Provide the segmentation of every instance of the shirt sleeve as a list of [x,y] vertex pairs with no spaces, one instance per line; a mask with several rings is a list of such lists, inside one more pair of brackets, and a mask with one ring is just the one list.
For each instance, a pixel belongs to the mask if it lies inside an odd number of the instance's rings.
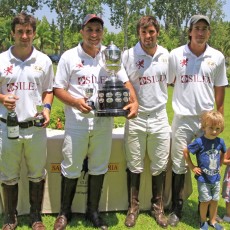
[[57,88],[62,88],[67,89],[69,84],[69,77],[70,77],[68,65],[66,61],[65,54],[63,54],[60,59],[57,68],[56,75],[54,81],[54,87]]
[[189,143],[188,148],[189,152],[193,153],[191,154],[196,154],[200,149],[200,145],[197,139],[195,140],[190,144]]
[[168,84],[174,83],[176,76],[176,58],[173,51],[171,51],[170,55],[169,53],[168,66]]
[[121,69],[117,72],[117,76],[119,80],[120,80],[124,83],[128,81],[129,81],[129,79],[124,67],[122,63],[121,65]]

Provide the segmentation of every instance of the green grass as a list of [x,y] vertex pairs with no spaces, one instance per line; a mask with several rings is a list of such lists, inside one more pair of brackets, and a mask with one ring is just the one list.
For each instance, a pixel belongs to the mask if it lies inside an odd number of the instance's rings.
[[[176,228],[170,227],[166,228],[168,229],[187,230],[198,229],[199,217],[197,213],[197,196],[198,198],[196,182],[192,177],[193,188],[193,192],[189,199],[185,201],[183,209],[183,217],[181,221]],[[124,225],[125,215],[126,217],[126,212],[109,212],[102,214],[105,219],[109,225],[109,229],[114,230],[120,230],[127,229]],[[162,229],[156,223],[150,216],[148,212],[140,212],[136,225],[133,229],[138,230]],[[226,88],[225,105],[225,130],[221,135],[224,140],[228,148],[230,145],[230,105],[230,88]],[[67,229],[87,230],[91,230],[95,229],[84,219],[84,214],[74,214],[72,221],[68,225]],[[47,228],[47,230],[53,229],[53,224],[55,220],[56,215],[51,215],[43,214],[43,221]],[[19,216],[19,225],[18,230],[22,230],[30,229],[28,226],[29,220],[29,216]],[[167,106],[167,110],[170,124],[171,124],[173,113],[171,106],[171,102],[173,87],[169,87],[168,90],[169,94],[169,98]],[[221,217],[225,214],[225,204],[223,199],[221,198],[219,202],[219,206],[218,213]],[[58,117],[54,113],[56,107],[62,110],[62,106],[61,101],[55,100],[53,108],[52,115]],[[115,118],[115,123],[123,124],[125,120],[124,118]],[[225,230],[230,229],[230,225],[226,223],[222,225],[225,226]],[[2,225],[3,219],[1,215],[0,220],[0,225]],[[223,175],[225,168],[223,165],[221,173]],[[119,190],[119,183],[117,186]],[[167,210],[165,214],[168,214]]]

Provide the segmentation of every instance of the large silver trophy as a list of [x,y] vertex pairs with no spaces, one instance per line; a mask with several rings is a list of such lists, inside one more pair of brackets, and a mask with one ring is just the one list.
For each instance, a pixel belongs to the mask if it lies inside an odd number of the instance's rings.
[[127,116],[129,112],[128,110],[123,110],[123,107],[127,105],[129,101],[130,94],[128,89],[124,87],[123,82],[117,78],[117,73],[121,68],[121,52],[119,48],[111,42],[111,43],[103,52],[103,56],[105,63],[105,68],[109,75],[109,76],[102,88],[102,89],[98,90],[98,109],[96,112],[96,116],[100,117],[119,116]]

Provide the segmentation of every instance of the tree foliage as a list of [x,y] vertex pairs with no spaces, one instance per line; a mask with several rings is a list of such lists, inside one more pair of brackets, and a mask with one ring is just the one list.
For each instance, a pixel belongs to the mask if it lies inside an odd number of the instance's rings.
[[124,47],[128,47],[128,38],[133,32],[135,28],[135,27],[132,26],[135,25],[137,20],[140,16],[144,14],[144,9],[148,6],[149,2],[149,0],[144,0],[140,1],[132,0],[128,1],[124,0],[104,0],[104,3],[108,5],[111,11],[110,21],[112,25],[116,27],[116,28],[121,27],[124,32]]
[[11,21],[9,19],[5,19],[0,17],[0,50],[4,51],[5,50],[9,48],[12,42],[12,38],[10,33],[11,29]]
[[179,33],[178,35],[180,39],[181,45],[187,41],[187,34],[186,32],[189,21],[192,15],[199,14],[208,15],[211,20],[220,21],[223,17],[222,8],[225,1],[219,0],[179,0],[175,1],[167,0],[154,0],[151,5],[153,10],[160,20],[164,22],[165,29],[168,30],[172,26],[177,29]]
[[11,17],[18,13],[22,11],[33,13],[37,10],[42,7],[41,2],[42,4],[42,0],[1,0],[0,3],[0,17]]
[[230,56],[230,22],[224,22],[222,9],[225,1],[221,0],[180,0],[176,1],[166,0],[146,0],[140,1],[132,0],[128,1],[124,0],[87,0],[83,1],[73,0],[41,0],[37,1],[31,0],[24,0],[20,1],[12,0],[0,0],[0,47],[1,51],[7,49],[13,42],[10,33],[10,25],[12,16],[22,10],[33,13],[37,9],[42,6],[41,3],[45,4],[53,11],[57,14],[57,19],[49,24],[45,16],[38,22],[37,29],[37,34],[34,41],[34,45],[43,52],[50,53],[62,53],[66,50],[75,46],[81,39],[80,30],[82,21],[85,15],[89,13],[95,13],[104,17],[103,4],[107,4],[111,11],[111,15],[106,15],[110,20],[111,24],[117,28],[121,28],[121,32],[116,34],[108,32],[106,27],[103,42],[107,46],[112,40],[119,48],[130,47],[136,44],[138,40],[136,33],[136,24],[141,15],[155,15],[159,20],[161,24],[159,43],[170,50],[187,42],[187,28],[190,17],[194,14],[199,13],[209,15],[211,22],[211,35],[209,44],[223,52],[226,56]]
[[85,15],[91,13],[102,14],[103,8],[102,10],[101,1],[99,0],[87,0],[83,1],[73,0],[43,0],[43,3],[47,4],[50,8],[51,11],[55,11],[57,15],[57,22],[59,26],[60,32],[60,53],[63,53],[65,49],[64,42],[63,44],[64,38],[64,34],[66,29],[71,29],[75,28],[76,30],[80,30],[80,25]]

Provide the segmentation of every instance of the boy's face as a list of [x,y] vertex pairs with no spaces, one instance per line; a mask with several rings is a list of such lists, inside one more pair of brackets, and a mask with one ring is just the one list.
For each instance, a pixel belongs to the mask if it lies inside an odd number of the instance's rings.
[[222,131],[221,126],[219,125],[206,124],[206,127],[204,129],[205,134],[204,136],[208,139],[215,139]]

